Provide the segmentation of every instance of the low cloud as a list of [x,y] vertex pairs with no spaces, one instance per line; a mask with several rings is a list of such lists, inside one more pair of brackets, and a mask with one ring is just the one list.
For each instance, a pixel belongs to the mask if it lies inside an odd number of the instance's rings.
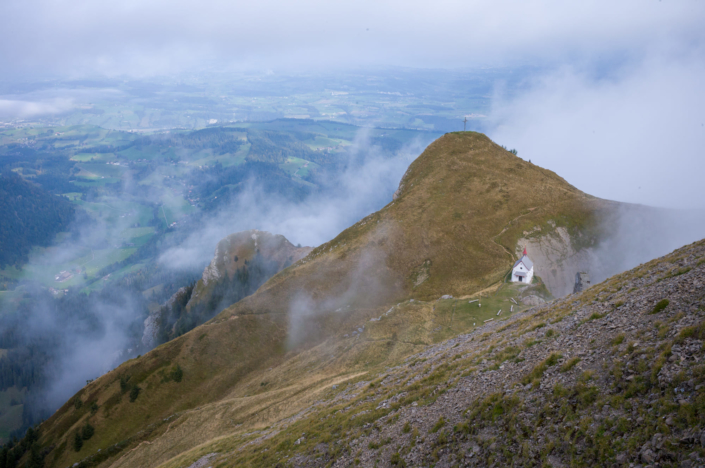
[[667,254],[683,246],[705,238],[705,210],[686,210],[664,209],[630,205],[623,205],[612,215],[602,220],[602,230],[608,234],[593,252],[591,262],[586,265],[591,274],[593,284]]
[[655,1],[625,0],[621,2],[598,0],[576,4],[551,0],[501,0],[496,2],[444,0],[434,2],[389,0],[385,1],[332,2],[323,0],[240,2],[213,0],[197,2],[155,0],[114,2],[33,0],[21,1],[10,0],[0,3],[0,17],[5,20],[0,31],[0,67],[10,73],[53,72],[67,76],[98,74],[145,76],[223,65],[254,66],[262,68],[322,68],[379,65],[459,67],[496,64],[552,62],[578,57],[618,57],[626,51],[644,52],[665,41],[702,42],[705,3],[694,1]]
[[[388,203],[404,171],[429,141],[418,141],[395,153],[390,153],[370,144],[367,130],[361,129],[348,153],[344,171],[326,174],[322,189],[302,201],[292,201],[265,191],[254,178],[233,202],[208,218],[206,212],[197,228],[188,233],[175,232],[174,245],[160,257],[159,274],[193,278],[208,262],[218,241],[231,233],[255,228],[285,235],[294,243],[317,245],[330,239],[358,220]],[[86,380],[97,377],[126,359],[147,350],[140,348],[142,324],[147,314],[147,300],[141,293],[117,282],[89,297],[82,294],[71,294],[58,300],[28,279],[24,286],[34,299],[25,305],[19,317],[8,314],[0,332],[14,334],[15,346],[30,347],[39,342],[39,352],[51,352],[45,375],[34,382],[25,422],[32,423],[47,416],[85,384]],[[134,224],[135,219],[131,212],[119,217],[110,216],[77,217],[69,235],[60,244],[31,255],[27,271],[56,271],[67,267],[73,275],[82,275],[102,251],[120,248],[123,242],[122,232]],[[305,312],[315,314],[323,310],[334,309],[363,289],[370,298],[379,286],[361,273],[379,264],[379,259],[367,258],[358,259],[359,265],[325,303],[311,303]],[[148,198],[157,206],[171,197],[166,189],[134,196]],[[128,177],[124,184],[124,195],[128,200],[132,191],[140,187]],[[292,303],[292,314],[301,311],[306,298],[298,297]]]
[[562,68],[527,81],[520,90],[505,94],[498,89],[486,132],[498,143],[517,149],[519,156],[555,172],[580,189],[595,196],[621,201],[673,208],[704,208],[705,202],[701,188],[705,165],[702,146],[705,142],[705,87],[705,64],[699,51],[682,55],[668,53],[664,51],[605,71],[599,70],[594,66]]
[[326,242],[365,216],[381,208],[392,200],[392,196],[402,176],[410,164],[423,150],[430,141],[417,141],[392,154],[370,144],[368,132],[364,129],[359,131],[348,153],[346,169],[340,173],[332,173],[321,179],[324,185],[321,190],[299,203],[265,192],[255,180],[251,180],[248,187],[229,205],[204,222],[203,227],[195,231],[183,242],[165,252],[159,259],[168,268],[189,268],[202,264],[204,258],[211,258],[217,242],[228,234],[251,229],[257,229],[283,235],[293,243],[311,246],[316,246]]
[[43,116],[47,115],[58,114],[69,111],[75,107],[72,99],[61,99],[57,98],[49,101],[30,101],[16,100],[0,99],[0,118],[18,119],[23,119]]

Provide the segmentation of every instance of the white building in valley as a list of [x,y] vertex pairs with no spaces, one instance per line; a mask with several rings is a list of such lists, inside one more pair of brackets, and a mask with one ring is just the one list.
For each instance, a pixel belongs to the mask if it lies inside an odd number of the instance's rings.
[[524,248],[523,255],[514,265],[512,271],[511,282],[518,282],[531,283],[534,273],[533,262],[529,258],[527,254],[526,249]]

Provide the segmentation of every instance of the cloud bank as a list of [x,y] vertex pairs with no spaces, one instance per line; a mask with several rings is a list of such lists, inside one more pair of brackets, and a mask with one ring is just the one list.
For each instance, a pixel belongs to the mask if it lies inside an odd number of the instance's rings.
[[0,3],[0,66],[8,75],[32,72],[55,73],[71,76],[95,73],[141,76],[226,65],[286,68],[386,65],[454,67],[564,61],[577,57],[610,58],[643,53],[663,43],[703,43],[705,3],[695,0],[676,1],[598,0],[578,4],[553,0],[502,0],[494,2],[446,0],[432,2],[413,0],[338,2],[307,0],[296,2],[269,0],[254,2],[211,0],[199,2],[157,0],[112,2],[96,2],[88,0],[8,0]]
[[73,101],[69,99],[62,99],[59,98],[48,101],[30,101],[16,100],[0,99],[0,118],[28,118],[61,113],[71,110],[74,106]]
[[316,246],[328,241],[345,229],[390,202],[401,178],[411,162],[419,155],[430,141],[417,141],[392,155],[370,144],[367,131],[361,128],[348,152],[348,160],[344,171],[321,178],[323,185],[320,193],[316,193],[301,202],[286,200],[263,191],[255,181],[251,181],[249,186],[234,202],[203,223],[203,227],[192,233],[184,242],[166,251],[159,259],[168,268],[191,268],[212,257],[217,242],[231,233],[252,229],[262,230],[283,235],[293,243],[311,246]]
[[705,208],[705,198],[702,194],[701,181],[705,168],[705,64],[699,49],[682,54],[669,51],[660,51],[603,72],[594,66],[566,66],[528,80],[521,90],[505,94],[499,89],[494,99],[487,132],[495,141],[517,149],[520,157],[552,170],[580,189],[592,195],[620,201],[672,208]]

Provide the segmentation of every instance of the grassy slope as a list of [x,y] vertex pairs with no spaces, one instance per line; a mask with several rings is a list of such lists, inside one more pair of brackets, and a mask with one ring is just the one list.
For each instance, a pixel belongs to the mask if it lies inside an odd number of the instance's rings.
[[235,431],[159,466],[166,468],[184,467],[210,453],[210,463],[216,467],[275,466],[317,467],[330,466],[597,466],[701,466],[705,451],[702,440],[705,405],[705,367],[703,363],[705,332],[705,310],[702,286],[705,276],[705,241],[700,241],[620,274],[579,294],[518,314],[504,322],[423,349],[419,354],[320,393],[318,401],[299,417],[254,432]]
[[[138,359],[127,362],[77,393],[85,405],[76,411],[71,400],[43,425],[42,443],[56,447],[47,457],[47,466],[65,466],[101,449],[104,457],[117,442],[133,448],[141,439],[155,439],[166,431],[165,444],[142,444],[139,449],[111,457],[110,462],[122,456],[119,466],[150,466],[167,460],[188,449],[241,428],[251,428],[270,423],[304,408],[328,385],[401,358],[439,340],[468,329],[470,321],[449,319],[447,305],[424,302],[444,294],[471,295],[500,280],[511,266],[513,247],[523,228],[552,219],[576,229],[589,229],[594,211],[603,208],[603,203],[582,193],[551,172],[526,163],[493,143],[485,135],[469,133],[447,135],[434,142],[410,167],[403,179],[399,197],[380,211],[365,218],[270,280],[254,295],[232,306],[208,323]],[[89,419],[97,433],[78,454],[66,446],[74,431]],[[132,404],[119,388],[119,376],[130,376],[130,384],[139,384],[143,392]],[[163,382],[165,374],[177,361],[186,375],[181,383]],[[368,320],[381,316],[398,302],[399,306],[377,323]],[[94,400],[101,408],[94,415],[87,409]],[[361,337],[351,332],[366,324]],[[494,315],[488,306],[482,313]]]

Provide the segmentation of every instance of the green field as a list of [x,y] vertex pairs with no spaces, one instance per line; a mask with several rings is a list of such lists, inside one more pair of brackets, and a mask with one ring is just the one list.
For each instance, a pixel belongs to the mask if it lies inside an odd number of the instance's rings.
[[79,201],[82,194],[79,192],[69,192],[71,193],[67,193],[61,194],[66,197],[70,200],[74,202]]
[[125,240],[128,241],[132,239],[144,237],[145,235],[149,235],[154,234],[154,227],[140,227],[138,228],[129,228],[125,230],[120,233],[120,237]]
[[326,149],[333,149],[342,146],[348,146],[352,144],[349,140],[338,138],[329,138],[325,136],[321,135],[316,135],[314,138],[305,142],[309,147],[315,150]]
[[192,166],[209,166],[213,165],[217,162],[226,167],[238,165],[244,162],[251,147],[251,143],[246,143],[235,153],[228,153],[219,155],[215,155],[209,150],[203,150],[192,156],[189,164]]
[[294,177],[303,178],[307,177],[311,172],[319,168],[320,166],[310,161],[298,158],[288,158],[286,162],[278,166]]
[[[238,122],[226,124],[220,131],[217,127],[204,130],[205,140],[198,131],[180,130],[144,137],[151,134],[106,129],[93,125],[65,125],[54,127],[25,127],[0,130],[0,157],[5,145],[31,142],[56,156],[64,156],[67,162],[64,175],[63,194],[102,229],[100,242],[74,250],[71,259],[56,255],[61,251],[56,247],[34,247],[33,257],[39,260],[20,269],[8,267],[0,271],[0,285],[10,290],[25,280],[35,281],[47,287],[61,290],[90,284],[93,290],[103,282],[91,283],[102,269],[128,258],[139,248],[172,229],[180,229],[182,220],[198,212],[200,207],[222,195],[242,189],[241,182],[221,184],[205,195],[196,189],[202,172],[213,178],[212,168],[216,166],[224,171],[245,163],[251,150],[250,133],[254,132],[260,142],[264,137],[272,145],[295,143],[296,156],[287,156],[282,164],[271,163],[290,177],[293,186],[315,191],[316,186],[308,177],[325,166],[310,159],[333,162],[360,134],[361,128],[342,122],[288,119],[265,122]],[[119,121],[143,127],[153,118],[163,118],[165,114],[139,106],[128,109],[117,109],[96,102],[93,106],[105,111],[87,114],[105,121]],[[417,131],[368,128],[363,132],[376,143],[398,147],[420,137]],[[21,163],[10,169],[33,181],[40,174],[50,174],[40,160],[36,163]],[[339,107],[325,102],[314,104],[326,113],[336,114]],[[58,247],[72,240],[64,233],[56,236],[55,243]],[[217,144],[224,138],[232,142],[226,151],[218,150]],[[286,148],[280,150],[269,146],[264,154],[275,155]],[[196,143],[182,146],[171,142],[169,138]],[[221,131],[213,141],[215,146],[208,145],[208,135]],[[308,148],[310,160],[297,156],[307,152],[300,148]],[[3,293],[3,298],[17,301],[16,297]],[[112,272],[111,279],[119,277],[118,272]],[[299,111],[312,111],[304,105]],[[49,259],[61,257],[59,263]],[[122,271],[131,271],[128,264]],[[268,100],[258,100],[258,106]]]
[[[434,342],[442,341],[465,331],[480,327],[491,321],[501,321],[514,314],[529,308],[520,301],[519,296],[537,288],[513,283],[504,283],[495,291],[475,297],[463,299],[453,299],[437,300],[435,307],[437,327],[434,331]],[[511,299],[517,300],[517,305]]]

